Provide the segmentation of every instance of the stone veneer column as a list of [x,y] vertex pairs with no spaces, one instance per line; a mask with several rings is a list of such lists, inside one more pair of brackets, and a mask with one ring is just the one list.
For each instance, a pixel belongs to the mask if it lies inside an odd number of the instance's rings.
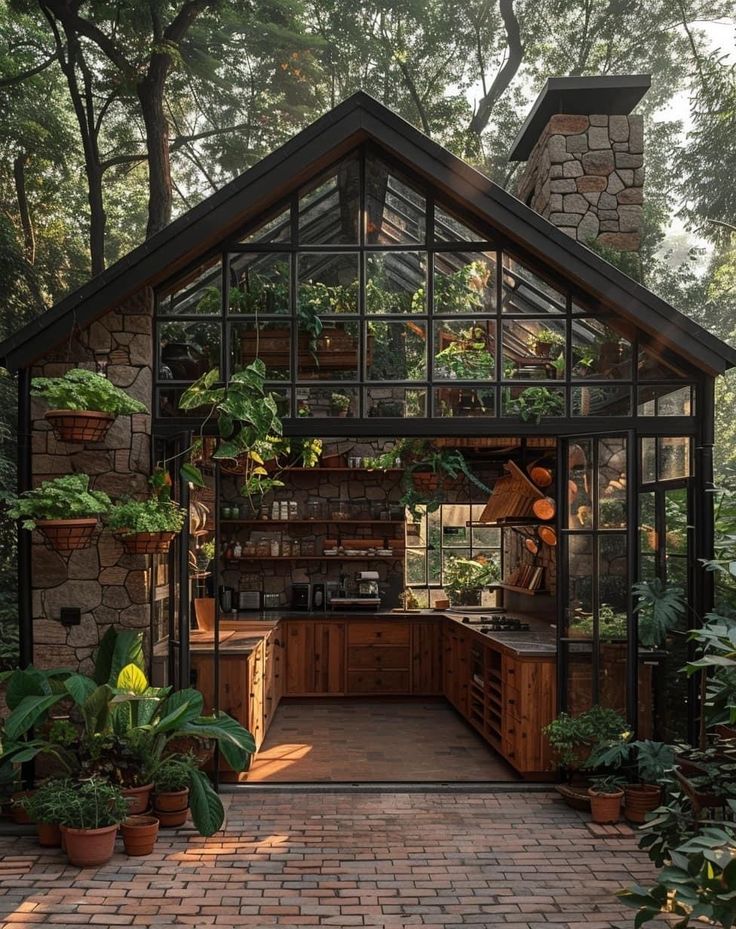
[[[148,630],[150,615],[149,600],[150,580],[147,556],[125,556],[119,543],[107,529],[98,533],[91,547],[67,554],[55,552],[34,532],[32,557],[33,587],[34,663],[37,667],[70,666],[89,671],[92,653],[107,628],[112,625]],[[32,467],[34,484],[65,473],[78,472],[90,474],[91,486],[115,497],[147,493],[150,470],[151,416],[146,414],[117,417],[103,443],[80,445],[58,442],[45,419],[45,405],[33,401]],[[34,367],[33,376],[58,376],[75,366],[95,370],[95,360],[107,361],[106,372],[109,380],[149,407],[152,401],[153,303],[152,291],[146,290],[72,336],[71,341],[48,354]],[[59,610],[65,606],[81,608],[81,625],[67,628],[59,624]]]
[[620,250],[634,251],[639,249],[641,237],[644,172],[643,161],[643,123],[640,115],[576,115],[558,114],[551,117],[531,154],[517,188],[517,196],[571,237],[585,244],[593,242]]

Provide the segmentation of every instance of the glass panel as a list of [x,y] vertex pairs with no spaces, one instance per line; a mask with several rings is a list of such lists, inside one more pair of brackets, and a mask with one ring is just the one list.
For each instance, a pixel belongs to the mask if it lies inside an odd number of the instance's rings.
[[607,438],[598,440],[598,527],[604,529],[625,527],[627,523],[626,514],[626,438]]
[[231,371],[238,371],[258,357],[263,361],[266,367],[266,377],[270,380],[290,380],[291,323],[287,321],[260,322],[243,320],[230,325],[231,357]]
[[524,387],[519,386],[503,388],[501,392],[501,415],[508,417],[517,417],[526,422],[539,422],[543,419],[563,416],[565,409],[564,389],[557,387],[536,386]]
[[692,400],[691,386],[677,387],[660,385],[662,386],[640,387],[638,393],[638,416],[689,416],[694,415],[694,408]]
[[652,437],[644,437],[640,439],[641,459],[641,478],[644,483],[655,482],[657,478],[656,465],[656,439]]
[[425,296],[426,280],[426,252],[389,252],[368,254],[366,261],[366,278],[365,311],[370,314],[423,314],[427,312]]
[[562,319],[558,321],[524,320],[505,320],[503,324],[503,379],[560,380],[565,378],[565,323]]
[[505,252],[503,256],[502,301],[502,312],[509,314],[532,315],[559,314],[566,312],[566,299],[564,294]]
[[656,554],[658,547],[658,535],[656,527],[656,519],[655,496],[654,492],[647,492],[639,495],[639,519],[640,551],[642,562],[647,558]]
[[454,314],[464,314],[469,315],[496,312],[497,298],[496,277],[497,273],[496,252],[485,252],[451,253],[445,252],[435,254],[434,267],[434,311],[435,315]]
[[367,379],[374,381],[417,380],[426,380],[426,324],[417,322],[380,321],[374,320],[367,323],[366,359]]
[[480,320],[475,322],[444,320],[434,323],[434,380],[462,380],[475,381],[490,380],[494,378],[496,345],[495,340],[496,326],[495,321],[486,321]]
[[360,205],[360,174],[358,157],[351,156],[301,193],[299,204],[299,244],[358,244]]
[[160,416],[164,417],[175,416],[181,416],[194,417],[199,415],[204,416],[209,411],[209,407],[201,407],[197,409],[188,410],[184,413],[179,412],[179,401],[186,388],[184,387],[161,387],[158,391],[158,398],[157,407]]
[[574,320],[571,329],[571,363],[573,379],[618,380],[630,380],[632,376],[632,347],[630,342],[609,326],[595,319]]
[[592,440],[582,440],[570,445],[568,451],[568,512],[567,527],[571,529],[592,528],[593,521],[592,502],[593,485],[592,468]]
[[442,529],[442,544],[444,548],[467,548],[470,543],[470,531],[466,524],[469,520],[471,510],[467,504],[446,504],[441,507]]
[[290,208],[287,207],[274,216],[263,221],[240,239],[241,243],[275,243],[290,242],[290,233],[291,219]]
[[159,292],[157,308],[159,314],[167,316],[202,315],[218,316],[222,313],[221,298],[222,276],[220,256],[204,268],[199,268],[192,272],[185,278],[178,281],[174,285]]
[[453,215],[435,203],[434,237],[437,242],[479,242],[490,237],[459,220]]
[[426,586],[427,582],[426,557],[424,549],[416,550],[407,549],[405,561],[406,569],[406,585]]
[[357,314],[359,309],[358,254],[337,254],[299,255],[299,278],[298,313],[301,324],[313,326],[315,318],[333,314]]
[[607,637],[626,638],[626,614],[628,606],[629,589],[627,563],[627,537],[625,533],[602,533],[597,536],[598,542],[599,625],[602,633],[604,624],[608,625]]
[[469,387],[461,388],[436,388],[434,392],[435,415],[441,417],[464,416],[494,416],[496,408],[495,395],[495,388],[475,388]]
[[351,418],[358,416],[359,411],[358,394],[358,388],[344,387],[335,388],[327,387],[299,388],[296,393],[297,401],[297,416],[302,417],[313,417],[322,418],[326,417]]
[[584,643],[564,643],[563,648],[567,655],[566,665],[567,669],[567,711],[572,715],[578,715],[589,709],[593,703],[593,684],[592,645]]
[[425,241],[425,226],[426,204],[424,196],[414,189],[407,180],[399,176],[380,159],[369,156],[366,160],[366,240],[367,244],[395,244]]
[[345,321],[325,320],[319,335],[315,336],[314,329],[310,326],[305,326],[300,315],[298,345],[298,375],[299,379],[339,380],[358,380],[359,356],[358,340],[359,336],[359,323],[355,321]]
[[688,377],[688,370],[684,362],[680,363],[666,349],[662,349],[662,354],[658,354],[655,346],[640,348],[638,355],[638,372],[639,380],[671,380],[684,379]]
[[593,617],[594,607],[593,586],[594,566],[593,562],[594,554],[594,537],[592,533],[571,533],[568,537],[568,605],[567,615],[568,623],[567,636],[574,638],[590,638],[593,634]]
[[290,310],[290,283],[289,256],[285,254],[246,253],[231,256],[229,265],[230,287],[228,295],[229,311],[233,313],[276,314],[288,314]]
[[427,390],[392,386],[383,386],[381,387],[371,387],[366,389],[366,412],[369,417],[403,418],[422,417],[427,416]]
[[689,477],[691,473],[691,447],[689,437],[663,437],[658,439],[659,453],[659,480],[671,480]]
[[687,531],[688,523],[687,490],[683,488],[665,491],[665,530],[666,550],[669,555],[687,555],[688,536]]
[[193,381],[211,369],[220,367],[220,324],[216,323],[171,321],[159,323],[159,380]]
[[630,416],[632,408],[631,397],[631,388],[627,387],[592,386],[573,387],[571,390],[572,416]]

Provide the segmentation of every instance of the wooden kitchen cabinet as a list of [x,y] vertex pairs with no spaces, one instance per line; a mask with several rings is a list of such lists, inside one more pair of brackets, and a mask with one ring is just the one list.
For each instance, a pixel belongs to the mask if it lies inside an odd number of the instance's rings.
[[345,693],[345,624],[337,621],[288,620],[283,623],[285,651],[285,695],[294,696],[341,694]]
[[401,620],[385,621],[352,621],[347,624],[347,648],[346,652],[347,668],[346,691],[350,695],[405,694],[410,693],[411,654],[410,643],[411,633],[409,623]]
[[411,629],[412,693],[416,695],[443,695],[443,650],[442,621],[433,619],[428,619],[411,623]]
[[467,718],[468,714],[469,666],[468,660],[469,644],[469,637],[459,624],[449,623],[445,625],[443,637],[443,687],[445,696],[460,713]]
[[544,772],[550,770],[551,756],[548,743],[541,731],[556,715],[556,682],[555,663],[548,660],[516,657],[503,655],[503,733],[502,752],[512,765],[521,772]]

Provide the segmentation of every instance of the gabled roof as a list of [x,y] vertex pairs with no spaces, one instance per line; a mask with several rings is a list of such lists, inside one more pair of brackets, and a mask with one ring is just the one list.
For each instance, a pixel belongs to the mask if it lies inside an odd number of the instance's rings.
[[91,322],[147,285],[153,287],[196,259],[363,140],[372,139],[458,205],[499,230],[501,234],[607,306],[710,374],[717,374],[736,365],[736,351],[556,227],[364,92],[358,92],[303,130],[271,154],[0,344],[0,359],[11,371],[24,367],[67,338],[73,328]]

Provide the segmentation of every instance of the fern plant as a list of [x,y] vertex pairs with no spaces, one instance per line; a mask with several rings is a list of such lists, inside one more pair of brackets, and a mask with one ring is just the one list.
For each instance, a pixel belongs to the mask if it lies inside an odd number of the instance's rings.
[[646,647],[657,647],[663,644],[668,633],[678,626],[686,613],[686,603],[683,588],[666,586],[659,577],[648,581],[642,581],[633,585],[633,593],[639,599],[634,609],[639,615],[639,643]]
[[47,378],[34,378],[31,383],[33,396],[43,399],[51,409],[77,411],[91,411],[122,415],[137,413],[147,413],[148,409],[144,404],[134,399],[102,375],[85,369],[76,368],[69,371],[61,377]]
[[180,532],[183,527],[186,514],[184,509],[172,500],[154,496],[144,500],[129,500],[116,503],[110,510],[106,520],[109,528],[121,535],[129,535],[144,533]]
[[39,486],[20,495],[7,512],[11,518],[22,520],[22,528],[30,530],[34,529],[38,520],[68,520],[90,518],[107,513],[111,504],[109,496],[101,491],[89,490],[89,476],[84,474],[69,474],[43,482]]

